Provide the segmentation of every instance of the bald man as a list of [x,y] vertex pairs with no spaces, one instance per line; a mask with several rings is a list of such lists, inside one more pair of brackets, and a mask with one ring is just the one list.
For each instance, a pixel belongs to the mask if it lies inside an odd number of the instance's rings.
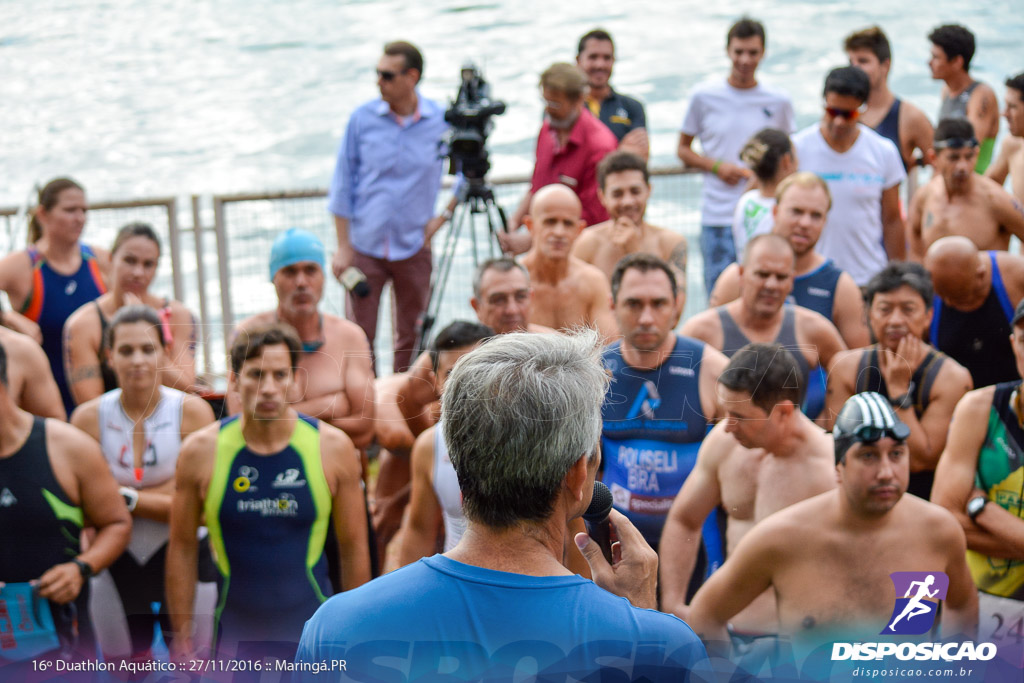
[[683,325],[681,334],[702,340],[731,358],[739,349],[751,342],[778,343],[793,354],[800,368],[801,391],[808,387],[808,376],[820,366],[827,368],[833,357],[846,347],[835,326],[825,317],[814,311],[785,303],[793,288],[795,257],[789,242],[776,234],[758,235],[749,242],[740,269],[740,297],[730,303],[698,313]]
[[930,328],[930,343],[968,369],[976,388],[1014,380],[1018,377],[1009,338],[1014,307],[1024,296],[1024,258],[1004,251],[981,252],[970,239],[960,236],[949,236],[936,241],[927,251],[924,264],[931,275],[936,295],[933,317]]
[[580,325],[594,328],[610,341],[618,338],[618,331],[611,308],[611,292],[608,280],[602,271],[596,267],[571,256],[573,245],[586,223],[581,218],[582,204],[572,190],[560,183],[542,187],[533,197],[525,223],[532,237],[532,246],[522,260],[530,276],[534,292],[531,322],[563,331]]
[[970,123],[965,119],[942,119],[936,128],[934,141],[936,173],[930,181],[914,195],[911,202],[908,229],[909,233],[910,259],[920,262],[929,246],[943,236],[960,235],[970,238],[981,250],[1008,250],[1012,234],[1024,241],[1024,211],[1021,204],[992,179],[974,173],[979,147]]

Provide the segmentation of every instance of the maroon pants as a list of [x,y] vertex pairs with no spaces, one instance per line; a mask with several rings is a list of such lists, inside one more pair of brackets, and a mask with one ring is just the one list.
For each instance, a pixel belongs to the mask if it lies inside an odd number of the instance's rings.
[[394,359],[393,368],[395,373],[404,372],[411,364],[416,344],[418,322],[427,305],[432,264],[432,257],[429,244],[409,259],[395,261],[375,258],[356,252],[352,265],[360,269],[366,275],[370,293],[365,299],[349,294],[347,310],[350,318],[363,329],[373,351],[377,325],[380,300],[384,285],[391,280],[393,296],[392,302],[394,339]]

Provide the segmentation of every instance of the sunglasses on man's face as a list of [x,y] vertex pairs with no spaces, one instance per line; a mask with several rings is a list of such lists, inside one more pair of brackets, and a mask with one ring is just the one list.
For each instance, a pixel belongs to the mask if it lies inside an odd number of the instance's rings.
[[847,109],[825,106],[824,109],[827,115],[832,118],[836,118],[841,117],[851,122],[856,121],[859,117],[860,113],[860,109]]
[[400,74],[404,74],[407,70],[403,70],[400,72],[389,71],[377,69],[376,72],[378,78],[384,81],[390,82],[396,78]]

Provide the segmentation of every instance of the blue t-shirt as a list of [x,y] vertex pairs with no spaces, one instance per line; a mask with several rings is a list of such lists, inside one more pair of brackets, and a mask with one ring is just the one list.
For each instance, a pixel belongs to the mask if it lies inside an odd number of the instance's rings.
[[[550,681],[589,680],[586,675],[621,670],[616,680],[689,681],[694,666],[706,673],[707,658],[703,645],[690,628],[675,616],[635,607],[578,575],[535,577],[480,568],[439,556],[426,558],[328,600],[306,624],[295,661],[300,671],[293,679],[315,683],[344,680],[405,681],[436,680],[455,681],[528,679]],[[330,662],[345,660],[345,670],[330,671]],[[327,673],[314,674],[313,667],[327,662]]]

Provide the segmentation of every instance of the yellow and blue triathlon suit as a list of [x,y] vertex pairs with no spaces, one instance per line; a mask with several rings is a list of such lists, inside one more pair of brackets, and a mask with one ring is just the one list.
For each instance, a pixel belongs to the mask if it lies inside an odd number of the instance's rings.
[[[985,439],[978,456],[975,485],[983,490],[991,501],[1024,520],[1024,430],[1017,412],[1019,400],[1017,395],[1021,388],[1021,381],[998,383],[995,387]],[[996,596],[1024,600],[1024,561],[990,557],[975,551],[967,550],[967,563],[976,584],[980,590]]]
[[318,420],[300,414],[287,447],[270,456],[253,453],[246,445],[238,415],[221,421],[214,467],[204,507],[215,562],[224,582],[215,616],[214,641],[219,654],[232,655],[230,643],[290,643],[293,655],[305,622],[331,593],[324,547],[331,515],[332,499],[322,465]]
[[34,246],[27,250],[32,266],[32,286],[20,312],[39,325],[43,339],[42,346],[49,360],[52,372],[60,390],[66,411],[69,416],[75,407],[65,376],[63,352],[63,327],[66,320],[80,306],[99,297],[107,291],[95,255],[89,246],[80,243],[81,265],[73,275],[64,275],[53,270],[44,257]]

